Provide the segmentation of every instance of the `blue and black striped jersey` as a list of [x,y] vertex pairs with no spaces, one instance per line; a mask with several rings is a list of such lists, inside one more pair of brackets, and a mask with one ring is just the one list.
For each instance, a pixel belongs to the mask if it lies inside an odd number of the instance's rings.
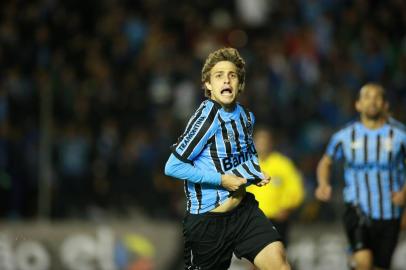
[[[209,99],[204,101],[190,119],[184,132],[179,138],[177,143],[172,146],[172,151],[175,156],[182,161],[190,163],[197,168],[207,172],[217,172],[223,174],[232,174],[249,179],[254,179],[263,178],[259,165],[257,155],[252,137],[253,133],[253,127],[255,120],[254,115],[241,105],[237,103],[236,107],[233,112],[227,112],[215,101]],[[190,213],[197,214],[206,212],[211,210],[218,206],[230,196],[230,192],[221,186],[205,183],[194,183],[189,181],[185,181],[185,192],[187,200],[187,209]]]
[[357,121],[350,124],[333,135],[327,147],[326,154],[332,158],[344,160],[344,176],[345,180],[344,195],[344,199],[346,202],[359,205],[363,211],[373,219],[388,219],[399,218],[401,213],[401,208],[394,205],[391,199],[391,193],[401,190],[405,182],[406,135],[406,131],[405,127],[394,119],[390,118],[381,128],[374,130],[366,128],[361,122]]

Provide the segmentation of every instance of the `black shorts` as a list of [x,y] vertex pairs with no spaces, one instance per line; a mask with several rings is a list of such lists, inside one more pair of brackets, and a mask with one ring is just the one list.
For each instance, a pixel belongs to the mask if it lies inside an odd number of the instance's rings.
[[398,241],[400,229],[400,220],[398,219],[382,220],[370,219],[363,214],[359,209],[352,205],[348,204],[346,207],[345,213],[343,219],[346,234],[353,252],[364,249],[368,249],[372,251],[374,262],[374,266],[381,268],[388,269],[390,268],[391,260]]
[[258,203],[251,193],[247,193],[245,197],[240,204],[234,209],[225,213],[214,213],[210,212],[202,214],[187,214],[184,219],[183,226],[183,231],[185,242],[184,254],[185,258],[185,269],[196,270],[224,270],[229,268],[233,252],[239,258],[243,257],[252,262],[259,252],[270,243],[276,241],[280,241],[280,236],[273,224],[269,221],[258,207]]

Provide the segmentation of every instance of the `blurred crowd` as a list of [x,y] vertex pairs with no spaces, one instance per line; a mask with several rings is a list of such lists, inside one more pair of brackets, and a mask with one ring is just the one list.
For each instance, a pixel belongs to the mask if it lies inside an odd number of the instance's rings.
[[205,58],[212,50],[226,46],[237,47],[247,63],[247,85],[241,101],[255,113],[258,122],[275,129],[278,149],[292,158],[303,173],[310,202],[315,184],[315,166],[332,132],[356,116],[353,106],[359,87],[367,81],[381,82],[388,90],[392,115],[406,123],[406,2],[401,0],[376,1],[364,0],[345,1],[341,0],[240,0],[228,1],[198,0],[194,1],[142,0],[115,1],[111,0],[44,0],[38,1],[10,0],[0,2],[0,217],[9,219],[34,218],[38,213],[41,138],[47,133],[49,137],[51,170],[47,172],[51,181],[51,218],[86,217],[102,212],[126,215],[129,209],[135,208],[152,216],[170,218],[180,216],[183,210],[182,182],[169,179],[163,175],[163,165],[169,155],[169,146],[175,142],[193,112],[204,97],[200,81],[201,68]]

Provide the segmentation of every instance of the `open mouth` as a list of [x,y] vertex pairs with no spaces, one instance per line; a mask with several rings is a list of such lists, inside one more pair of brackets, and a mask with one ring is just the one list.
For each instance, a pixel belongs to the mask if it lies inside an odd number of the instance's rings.
[[222,89],[220,93],[222,94],[220,95],[231,95],[233,91],[232,92],[232,88],[228,87],[227,87],[223,89]]

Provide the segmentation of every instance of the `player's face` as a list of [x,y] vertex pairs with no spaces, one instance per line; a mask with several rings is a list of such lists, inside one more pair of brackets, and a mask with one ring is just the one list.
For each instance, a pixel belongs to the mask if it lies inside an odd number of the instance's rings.
[[383,92],[379,87],[371,86],[366,86],[361,90],[359,98],[356,104],[356,108],[360,114],[364,116],[369,119],[377,120],[384,115],[387,109],[388,105],[383,96]]
[[237,68],[234,63],[227,61],[220,61],[214,65],[210,72],[210,81],[205,83],[206,87],[211,93],[211,98],[226,108],[233,108],[239,93],[239,80],[237,72]]

